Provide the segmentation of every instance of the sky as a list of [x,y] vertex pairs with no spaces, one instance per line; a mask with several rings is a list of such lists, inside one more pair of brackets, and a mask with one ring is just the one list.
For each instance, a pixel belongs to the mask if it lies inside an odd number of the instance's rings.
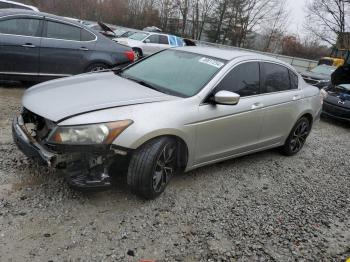
[[303,25],[304,19],[306,15],[305,10],[305,6],[308,1],[306,0],[287,0],[287,4],[288,4],[287,10],[290,11],[290,15],[289,30],[293,33],[299,33],[301,36],[303,33]]

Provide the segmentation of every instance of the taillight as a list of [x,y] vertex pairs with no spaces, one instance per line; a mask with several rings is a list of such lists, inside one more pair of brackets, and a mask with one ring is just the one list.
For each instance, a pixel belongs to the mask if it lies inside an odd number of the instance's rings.
[[125,51],[124,53],[127,58],[130,62],[133,62],[135,58],[134,52],[132,51]]

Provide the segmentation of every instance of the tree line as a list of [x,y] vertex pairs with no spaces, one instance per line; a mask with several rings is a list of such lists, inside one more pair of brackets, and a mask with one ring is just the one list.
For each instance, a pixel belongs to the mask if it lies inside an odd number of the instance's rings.
[[289,15],[292,5],[288,6],[286,0],[21,0],[23,2],[37,6],[42,10],[64,16],[73,17],[86,20],[99,21],[139,29],[153,25],[159,27],[165,32],[171,33],[194,39],[200,39],[216,43],[225,44],[291,55],[297,54],[306,58],[317,58],[316,56],[328,54],[329,50],[325,45],[330,46],[334,45],[340,33],[348,30],[349,0],[311,0],[306,3],[307,16],[304,23],[302,37],[297,34],[289,34],[287,25],[294,22]]

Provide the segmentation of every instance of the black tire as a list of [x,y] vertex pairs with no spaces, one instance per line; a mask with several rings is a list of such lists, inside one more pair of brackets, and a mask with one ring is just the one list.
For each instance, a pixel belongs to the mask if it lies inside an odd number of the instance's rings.
[[134,53],[135,57],[134,60],[136,61],[142,58],[143,56],[142,50],[141,50],[137,48],[133,48]]
[[301,117],[294,126],[289,135],[285,143],[281,148],[281,152],[285,155],[287,156],[291,156],[296,154],[302,149],[309,134],[311,130],[311,124],[310,120],[306,117]]
[[88,72],[96,72],[107,69],[110,67],[106,64],[102,63],[95,63],[90,65],[86,68],[85,72],[87,73]]
[[153,199],[159,196],[165,189],[177,169],[177,144],[174,138],[162,137],[150,141],[142,146],[133,153],[129,166],[127,177],[127,182],[133,192],[142,197],[148,199]]

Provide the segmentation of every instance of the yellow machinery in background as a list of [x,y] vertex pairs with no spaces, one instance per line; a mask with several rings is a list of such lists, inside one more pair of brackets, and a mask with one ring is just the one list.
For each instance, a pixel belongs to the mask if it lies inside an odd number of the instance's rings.
[[320,65],[322,64],[339,67],[340,66],[344,65],[346,63],[350,64],[350,32],[346,32],[339,35],[336,45],[333,49],[330,56],[328,57],[323,57],[319,60],[318,64]]

